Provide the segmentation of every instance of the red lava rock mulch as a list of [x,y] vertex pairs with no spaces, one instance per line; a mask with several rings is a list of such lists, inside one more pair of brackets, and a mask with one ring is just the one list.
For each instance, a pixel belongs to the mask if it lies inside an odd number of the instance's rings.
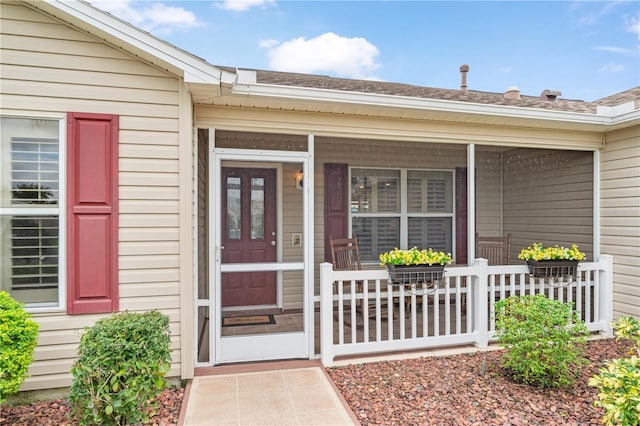
[[358,419],[362,424],[413,425],[599,425],[604,411],[593,406],[598,390],[587,385],[588,378],[597,373],[604,360],[625,356],[630,345],[610,339],[590,341],[585,356],[589,361],[572,387],[559,389],[541,389],[512,382],[506,377],[499,365],[499,360],[504,351],[494,351],[438,358],[430,357],[408,360],[380,362],[331,368],[328,372]]
[[[588,378],[597,373],[604,360],[625,356],[630,345],[610,339],[590,341],[585,355],[590,363],[582,369],[580,376],[572,387],[561,389],[541,389],[511,382],[500,369],[499,360],[503,350],[445,357],[429,357],[417,359],[363,364],[327,369],[361,424],[411,425],[599,425],[603,410],[592,406],[598,391],[587,385]],[[78,422],[68,419],[69,405],[66,400],[55,400],[2,408],[0,412],[0,425],[76,425]],[[177,424],[180,408],[184,395],[184,389],[167,389],[158,398],[159,411],[151,420],[150,425],[164,426]]]
[[[0,408],[0,424],[4,425],[29,426],[34,426],[53,425],[57,426],[68,425],[76,425],[79,423],[74,419],[70,419],[70,409],[68,400],[55,400],[53,401],[40,401],[25,405]],[[158,402],[158,412],[151,419],[149,425],[162,426],[177,425],[181,405],[184,395],[184,388],[170,388],[163,391],[156,399]]]

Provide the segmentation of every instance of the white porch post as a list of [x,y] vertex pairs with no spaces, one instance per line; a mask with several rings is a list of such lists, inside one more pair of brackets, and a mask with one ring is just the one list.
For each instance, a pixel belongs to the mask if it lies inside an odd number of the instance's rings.
[[474,275],[472,279],[473,298],[472,302],[474,319],[474,332],[476,336],[475,346],[479,348],[486,348],[488,345],[488,329],[489,325],[488,320],[488,288],[487,284],[488,270],[488,259],[479,258],[474,260]]
[[593,251],[594,261],[598,261],[600,258],[600,199],[600,151],[596,150],[593,154]]
[[315,246],[314,227],[314,211],[315,207],[314,203],[315,171],[314,165],[315,139],[313,134],[308,134],[307,139],[307,160],[305,163],[303,190],[304,194],[303,199],[303,204],[304,212],[303,216],[304,226],[303,238],[304,254],[304,275],[305,273],[304,286],[305,326],[308,331],[308,347],[309,359],[314,359],[315,343],[315,307],[314,296],[315,292],[314,277],[314,250]]
[[602,333],[603,334],[608,337],[613,337],[613,331],[611,325],[613,318],[613,257],[610,255],[601,255],[599,260],[602,266],[599,272],[599,283],[600,317]]
[[321,363],[326,367],[332,367],[334,361],[333,344],[333,265],[329,263],[325,262],[320,265],[320,335],[321,339],[320,344]]
[[472,259],[475,259],[475,232],[475,195],[476,191],[475,186],[475,144],[469,144],[467,148],[467,235],[467,254],[468,264],[471,264]]

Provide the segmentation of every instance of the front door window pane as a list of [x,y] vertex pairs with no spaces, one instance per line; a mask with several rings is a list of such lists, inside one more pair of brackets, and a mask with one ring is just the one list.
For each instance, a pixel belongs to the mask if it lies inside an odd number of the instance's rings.
[[264,239],[264,178],[251,178],[251,240]]
[[228,239],[233,240],[241,240],[241,179],[238,177],[227,177],[227,229]]

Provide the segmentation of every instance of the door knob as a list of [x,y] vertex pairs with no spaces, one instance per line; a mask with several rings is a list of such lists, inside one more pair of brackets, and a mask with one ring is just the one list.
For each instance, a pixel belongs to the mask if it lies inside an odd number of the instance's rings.
[[270,242],[271,246],[275,246],[276,245],[276,241],[272,241]]

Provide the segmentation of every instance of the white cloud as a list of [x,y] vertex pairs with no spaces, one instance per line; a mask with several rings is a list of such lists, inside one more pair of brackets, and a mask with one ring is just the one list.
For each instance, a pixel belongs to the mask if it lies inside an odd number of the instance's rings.
[[640,41],[640,13],[638,16],[632,17],[626,17],[625,20],[626,28],[628,32],[636,33]]
[[569,5],[569,9],[574,15],[574,22],[580,26],[587,26],[595,24],[603,17],[607,15],[615,8],[623,4],[618,1],[600,2],[594,1],[590,2],[578,1]]
[[160,2],[149,2],[134,0],[95,0],[90,2],[95,6],[120,18],[146,31],[158,34],[165,34],[170,33],[175,30],[187,29],[201,25],[194,13],[181,7],[169,6]]
[[610,73],[615,73],[624,71],[625,69],[624,65],[620,64],[615,64],[611,63],[605,65],[601,67],[599,71],[601,72]]
[[271,46],[268,53],[270,60],[269,66],[273,69],[283,71],[309,73],[317,73],[324,72],[350,78],[367,79],[376,79],[373,73],[379,66],[375,59],[379,52],[377,47],[365,39],[360,37],[348,38],[329,32],[308,40],[302,37],[297,38]]
[[259,7],[271,5],[275,4],[275,0],[223,0],[219,7],[228,10],[237,11],[241,12],[246,11],[253,7]]
[[596,46],[593,50],[603,51],[617,54],[628,55],[633,55],[637,52],[632,49],[622,47],[610,46]]
[[259,47],[269,49],[275,46],[280,42],[276,41],[278,40],[270,39],[259,40]]

